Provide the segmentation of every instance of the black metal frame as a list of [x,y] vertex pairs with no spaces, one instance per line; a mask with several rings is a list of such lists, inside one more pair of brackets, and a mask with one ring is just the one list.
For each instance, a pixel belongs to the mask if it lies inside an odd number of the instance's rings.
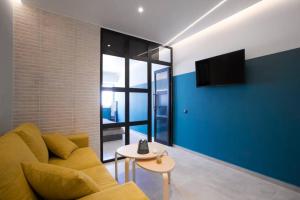
[[[171,63],[167,62],[156,60],[151,59],[151,50],[148,50],[147,55],[147,59],[133,56],[129,56],[129,42],[127,42],[126,47],[126,51],[125,55],[116,54],[112,53],[106,53],[101,47],[100,60],[100,149],[101,161],[105,163],[108,162],[114,161],[114,159],[103,160],[103,129],[117,127],[125,127],[125,144],[129,144],[129,140],[130,136],[129,130],[130,126],[142,125],[146,125],[149,127],[147,129],[148,141],[152,142],[152,87],[152,63],[162,65],[169,66],[172,74],[173,56],[173,50],[171,47],[165,46],[155,43],[157,45],[166,48],[170,49],[171,55]],[[102,112],[103,114],[102,99],[101,91],[124,92],[125,94],[125,122],[108,124],[103,124],[103,119]],[[106,54],[116,56],[120,56],[125,58],[125,88],[117,87],[111,87],[113,88],[106,87],[102,87],[103,83],[103,54]],[[136,121],[130,122],[129,119],[130,104],[129,106],[130,98],[130,93],[148,93],[148,120]],[[130,88],[129,83],[129,60],[132,59],[147,62],[147,73],[148,85],[147,89],[135,88]],[[101,27],[100,43],[100,47],[103,40],[103,32],[110,32],[113,34],[117,34],[126,37],[127,41],[136,39],[150,44],[154,44],[153,42],[120,33],[107,29]],[[170,135],[173,136],[172,127],[173,122],[172,115],[173,111],[172,84],[172,78],[170,78],[170,102],[171,100],[170,109],[170,130]],[[172,137],[171,141],[169,145],[172,145]]]

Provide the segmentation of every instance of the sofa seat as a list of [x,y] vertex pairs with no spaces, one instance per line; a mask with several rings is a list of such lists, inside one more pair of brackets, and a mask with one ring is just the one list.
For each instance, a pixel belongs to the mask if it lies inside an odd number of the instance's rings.
[[132,182],[130,182],[122,185],[118,185],[96,193],[80,198],[79,200],[126,200],[149,200],[147,196]]
[[[37,156],[41,152],[43,152],[41,143],[43,144],[41,132],[37,126],[31,123],[27,123],[21,125],[15,129],[10,131],[4,135],[0,137],[0,200],[35,200],[40,199],[27,181],[21,165],[22,162],[44,162],[43,160],[39,160],[38,157],[41,158],[44,156]],[[88,134],[84,133],[79,133],[81,134],[69,135],[67,137],[76,144],[79,148],[72,152],[70,156],[66,160],[56,157],[50,157],[49,164],[52,164],[77,170],[79,170],[91,177],[99,187],[99,192],[89,195],[81,199],[92,200],[148,200],[147,196],[133,183],[131,183],[120,185],[116,182],[91,148],[87,146],[89,141]],[[46,149],[46,159],[49,154],[46,144],[45,143]]]
[[98,184],[100,191],[104,190],[105,189],[118,185],[118,184],[113,178],[103,164],[98,166],[82,170],[80,170],[89,176]]
[[56,157],[50,157],[49,160],[49,164],[52,164],[60,166],[74,169],[79,170],[81,170],[89,168],[96,166],[101,165],[101,163],[94,152],[90,147],[86,147],[82,148],[79,148],[72,152],[68,159],[66,160]]

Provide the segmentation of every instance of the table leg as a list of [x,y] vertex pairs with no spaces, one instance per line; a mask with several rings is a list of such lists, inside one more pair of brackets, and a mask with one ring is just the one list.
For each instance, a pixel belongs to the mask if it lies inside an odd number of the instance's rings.
[[136,163],[135,159],[133,159],[132,164],[132,173],[133,181],[136,182]]
[[125,182],[128,182],[129,180],[129,167],[130,159],[129,158],[125,158]]
[[115,179],[118,183],[118,154],[119,153],[115,152]]
[[170,185],[171,181],[171,172],[168,172],[168,182]]
[[168,173],[164,173],[162,174],[163,178],[163,200],[169,200],[169,178]]

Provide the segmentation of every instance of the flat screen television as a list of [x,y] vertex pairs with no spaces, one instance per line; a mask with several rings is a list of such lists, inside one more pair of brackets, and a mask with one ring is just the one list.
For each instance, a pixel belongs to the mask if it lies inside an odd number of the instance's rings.
[[239,83],[245,83],[245,49],[233,52],[213,57],[198,61],[195,62],[196,72],[196,87],[211,85],[219,85]]

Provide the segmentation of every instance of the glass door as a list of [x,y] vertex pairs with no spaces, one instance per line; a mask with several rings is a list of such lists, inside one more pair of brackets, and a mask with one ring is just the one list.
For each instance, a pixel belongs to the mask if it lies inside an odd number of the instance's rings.
[[[101,93],[100,112],[100,142],[101,158],[102,162],[114,161],[115,152],[120,146],[136,143],[141,139],[147,139],[150,143],[152,140],[152,120],[153,122],[152,107],[153,73],[152,68],[153,64],[162,65],[169,67],[171,71],[172,61],[172,48],[168,47],[163,47],[159,44],[130,36],[106,29],[101,28],[101,52],[100,75],[100,89]],[[162,126],[157,121],[158,127]],[[167,126],[172,125],[168,121]],[[170,127],[167,131],[170,133]],[[160,136],[160,132],[156,135]]]
[[171,97],[170,99],[170,77],[171,79],[170,67],[169,67],[154,71],[154,110],[154,135],[155,141],[166,145],[172,145],[170,130],[171,130],[170,117],[171,113],[170,104]]

